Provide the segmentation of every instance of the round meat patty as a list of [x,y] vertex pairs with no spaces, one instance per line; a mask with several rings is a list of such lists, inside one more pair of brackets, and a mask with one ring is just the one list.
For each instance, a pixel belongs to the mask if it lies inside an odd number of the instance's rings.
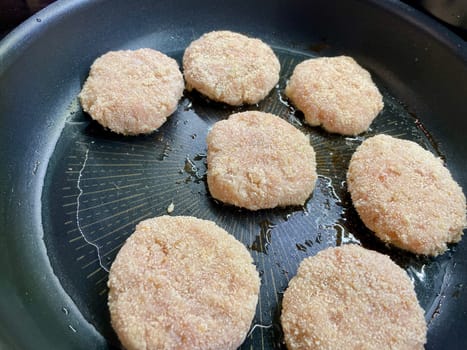
[[312,126],[320,125],[329,132],[347,135],[357,135],[367,130],[372,122],[384,106],[381,94],[373,82],[369,73],[350,57],[344,56],[337,57],[326,57],[309,59],[297,65],[286,87],[285,93],[294,105],[303,112],[306,122]]
[[412,141],[403,140],[384,135],[377,135],[366,140],[358,147],[351,159],[347,175],[347,181],[353,204],[364,224],[382,240],[403,249],[419,254],[436,256],[447,249],[447,243],[454,243],[460,240],[466,225],[466,200],[461,188],[453,179],[448,169],[444,167],[441,160]]
[[320,252],[315,256],[304,259],[298,269],[297,275],[291,279],[283,298],[281,322],[288,350],[303,349],[423,349],[426,341],[426,328],[423,309],[419,306],[413,286],[405,271],[395,264],[388,256],[352,244],[334,248],[329,248]]
[[232,114],[228,119],[215,123],[207,138],[207,162],[208,166],[207,179],[209,190],[213,197],[223,202],[252,210],[271,208],[290,205],[303,205],[313,190],[317,179],[315,153],[308,137],[286,121],[277,116],[268,113],[253,111]]
[[237,349],[245,339],[255,313],[260,283],[259,277],[250,255],[245,247],[231,235],[212,222],[191,217],[177,217],[163,216],[142,221],[136,226],[136,230],[127,240],[121,249],[112,265],[109,276],[109,306],[112,325],[125,349]]
[[184,89],[183,77],[175,60],[156,50],[145,48],[144,49],[108,52],[95,60],[91,67],[89,75],[79,96],[83,110],[103,126],[116,133],[126,135],[147,134],[159,128],[176,109]]
[[230,105],[255,104],[264,98],[278,82],[279,78],[280,64],[272,49],[259,39],[250,38],[241,34],[228,31],[215,31],[206,34],[191,43],[184,53],[183,64],[187,90],[196,89],[212,100],[226,103]]

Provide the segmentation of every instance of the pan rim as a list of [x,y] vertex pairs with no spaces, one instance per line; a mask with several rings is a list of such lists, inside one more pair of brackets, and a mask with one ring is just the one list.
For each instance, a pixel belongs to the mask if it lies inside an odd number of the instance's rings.
[[[58,24],[68,16],[96,3],[89,0],[81,1],[59,0],[27,20],[5,37],[0,43],[0,77],[15,60],[22,55],[29,45],[42,35],[49,27]],[[376,0],[368,0],[373,6],[384,9],[393,15],[401,18],[429,34],[441,43],[453,53],[467,63],[467,47],[462,39],[432,19],[407,5],[398,1],[380,2]],[[42,259],[48,259],[42,238],[44,234],[41,223],[36,223],[40,225],[37,229],[37,237],[40,241],[40,251],[36,252],[37,256],[31,256],[29,261],[25,261],[25,265],[33,266],[38,257]],[[55,293],[64,299],[68,296],[56,278],[49,263],[46,270],[56,279]],[[0,207],[3,216],[12,212],[13,206],[5,202],[1,202]],[[32,204],[34,212],[42,212],[40,197],[41,193],[33,196],[39,199],[38,204]],[[2,193],[7,193],[9,184],[1,182]],[[43,176],[39,175],[35,181],[43,181]],[[76,307],[73,302],[67,302],[67,305],[72,305]],[[42,192],[42,184],[37,188]],[[37,18],[42,19],[38,23]],[[2,157],[4,151],[2,146]],[[36,217],[41,218],[41,214]]]

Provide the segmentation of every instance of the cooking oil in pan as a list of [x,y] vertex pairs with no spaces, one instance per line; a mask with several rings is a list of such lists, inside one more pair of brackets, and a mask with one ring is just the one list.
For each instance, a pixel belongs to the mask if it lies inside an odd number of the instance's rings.
[[[352,206],[345,182],[346,170],[353,151],[368,137],[382,133],[413,140],[441,157],[436,144],[417,118],[413,117],[402,104],[384,89],[384,84],[378,83],[383,92],[385,107],[367,132],[356,137],[346,137],[330,134],[319,128],[312,128],[303,123],[303,115],[289,104],[283,93],[286,82],[296,64],[313,55],[283,50],[276,50],[281,62],[282,76],[277,86],[263,101],[253,106],[230,107],[210,101],[195,92],[186,93],[177,110],[159,130],[149,136],[125,137],[107,132],[82,112],[77,101],[72,101],[73,112],[65,111],[64,129],[48,165],[42,198],[44,237],[51,264],[64,288],[87,319],[113,344],[118,344],[110,325],[107,307],[107,271],[120,248],[140,220],[159,215],[166,215],[170,203],[175,203],[171,215],[189,215],[214,221],[244,243],[249,250],[261,275],[261,286],[258,309],[252,328],[242,348],[284,348],[279,321],[282,295],[301,261],[327,247],[355,243],[387,254],[409,273],[414,283],[420,303],[430,320],[442,302],[442,296],[452,269],[452,263],[449,253],[435,259],[421,258],[386,246],[364,227]],[[232,113],[252,109],[273,113],[285,119],[308,135],[316,153],[318,178],[314,192],[304,206],[271,209],[252,212],[219,203],[210,198],[206,183],[206,135],[215,122],[226,118]]]
[[271,233],[274,226],[270,221],[266,220],[265,221],[261,221],[259,224],[259,232],[254,241],[248,248],[257,252],[267,254],[268,248],[271,242]]

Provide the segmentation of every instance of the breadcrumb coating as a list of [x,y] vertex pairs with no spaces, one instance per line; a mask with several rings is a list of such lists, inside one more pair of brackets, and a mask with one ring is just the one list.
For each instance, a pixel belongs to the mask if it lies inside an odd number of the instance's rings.
[[158,51],[147,48],[137,50],[115,51],[109,52],[96,59],[91,67],[89,75],[83,87],[79,97],[83,110],[103,126],[116,133],[127,135],[146,134],[158,129],[175,110],[184,90],[184,84],[183,77],[175,60]]
[[286,87],[285,93],[294,105],[303,112],[306,122],[312,126],[321,126],[329,132],[347,135],[357,135],[367,130],[372,122],[384,106],[381,93],[373,82],[369,73],[359,65],[353,58],[345,56],[327,57],[308,59],[297,65]]
[[171,349],[236,349],[244,340],[255,313],[260,283],[259,277],[250,255],[245,247],[231,235],[212,222],[191,217],[180,217],[163,216],[142,221],[120,250],[111,268],[109,276],[109,306],[112,324],[123,346],[128,350]]
[[253,210],[292,205],[303,205],[313,190],[317,179],[315,153],[308,137],[286,121],[272,114],[254,111],[248,111],[240,113],[232,114],[228,119],[215,123],[207,138],[207,162],[208,166],[207,179],[209,190],[212,196],[220,201]]
[[419,305],[411,282],[404,270],[391,261],[388,256],[351,244],[335,248],[329,248],[320,252],[315,256],[307,258],[301,262],[296,276],[292,278],[283,298],[281,319],[286,345],[289,350],[304,349],[379,349],[411,350],[424,348],[427,330],[422,309]]
[[377,135],[366,140],[358,147],[351,159],[347,175],[347,181],[353,204],[364,224],[382,240],[414,253],[435,256],[445,251],[448,243],[455,243],[461,239],[466,223],[466,199],[461,187],[454,181],[450,173],[441,160],[414,142],[395,138],[387,135]]
[[228,31],[214,31],[204,35],[190,44],[184,53],[183,64],[187,90],[195,89],[215,101],[223,102],[230,105],[255,104],[264,98],[279,81],[280,62],[270,47],[259,39],[251,38],[241,34]]

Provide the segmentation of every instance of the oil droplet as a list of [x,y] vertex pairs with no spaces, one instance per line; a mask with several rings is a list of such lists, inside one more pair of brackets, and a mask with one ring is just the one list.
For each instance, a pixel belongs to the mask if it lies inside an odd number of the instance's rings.
[[192,107],[192,102],[188,100],[188,101],[184,107],[183,106],[184,111],[189,111]]
[[196,183],[199,183],[203,181],[205,176],[200,171],[195,163],[188,156],[187,155],[185,159],[184,170],[185,172],[190,175],[185,181],[187,183],[192,181]]
[[296,243],[296,248],[300,251],[306,252],[307,251],[307,247],[304,245],[300,243]]
[[36,18],[36,22],[40,22],[39,23],[42,21],[41,18]]
[[255,251],[266,254],[268,253],[268,246],[270,245],[271,241],[271,234],[272,230],[275,226],[269,221],[268,220],[264,220],[259,223],[260,228],[260,232],[259,233],[256,237],[254,242],[253,242],[249,248]]
[[167,213],[170,214],[174,211],[175,206],[173,202],[174,201],[172,201],[167,208]]
[[301,121],[295,114],[295,112],[292,112],[288,114],[287,118],[288,122],[297,127],[297,128],[301,128],[303,127],[303,123]]
[[407,274],[408,273],[410,278],[413,280],[415,279],[421,282],[424,282],[425,280],[426,275],[425,272],[425,264],[424,264],[418,269],[417,267],[413,266],[409,266],[407,270]]
[[322,237],[321,233],[318,233],[317,237],[315,238],[315,242],[319,244],[322,243]]
[[204,159],[208,156],[204,153],[199,153],[195,155],[193,159],[195,161],[199,161]]
[[288,99],[283,96],[281,90],[280,91],[279,86],[276,86],[277,95],[281,104],[283,104],[285,106],[290,109],[294,109],[292,105],[289,103]]
[[195,175],[197,171],[197,168],[195,164],[194,164],[187,156],[185,160],[184,171],[187,173],[191,175]]
[[162,154],[160,155],[159,160],[163,161],[164,160],[169,156],[169,152],[172,150],[169,143],[167,141],[166,143],[163,150]]
[[351,233],[347,231],[346,230],[341,224],[336,223],[331,227],[335,230],[336,234],[336,246],[340,246],[344,244],[355,243],[360,244],[360,241]]
[[356,136],[354,137],[347,137],[345,138],[346,144],[350,145],[354,143],[360,144],[361,143],[366,139],[362,136]]

